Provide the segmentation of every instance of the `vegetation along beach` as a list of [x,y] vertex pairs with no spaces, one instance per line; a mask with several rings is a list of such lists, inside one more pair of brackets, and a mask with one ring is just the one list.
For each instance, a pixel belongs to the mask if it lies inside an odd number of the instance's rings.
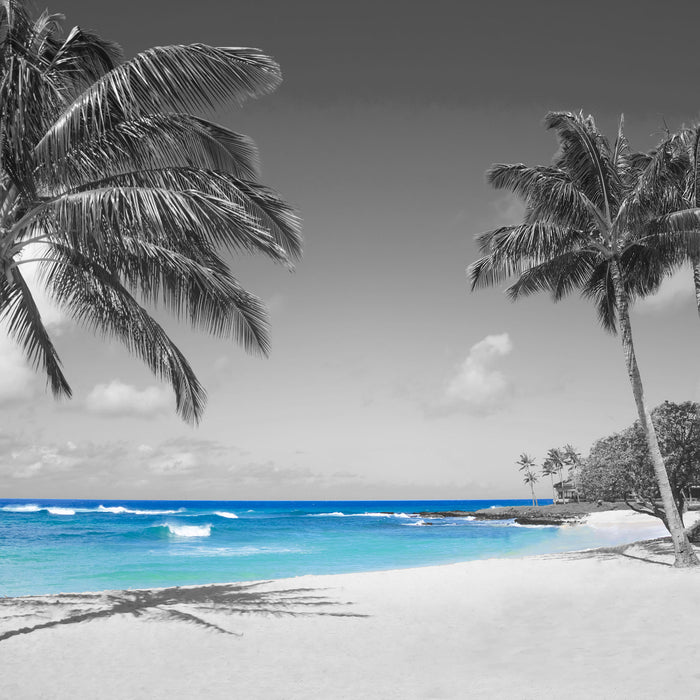
[[700,577],[700,110],[692,53],[700,9],[677,3],[566,7],[544,0],[486,5],[296,2],[65,1],[56,9],[24,0],[0,0],[0,698],[259,698],[264,700],[382,698],[691,698],[700,687],[695,648]]

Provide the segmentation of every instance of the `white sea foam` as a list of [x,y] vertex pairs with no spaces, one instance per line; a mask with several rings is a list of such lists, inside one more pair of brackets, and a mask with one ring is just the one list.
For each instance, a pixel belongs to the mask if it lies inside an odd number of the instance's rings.
[[3,511],[24,513],[27,512],[37,512],[43,509],[35,504],[25,504],[23,505],[7,505],[2,508]]
[[58,507],[47,507],[46,510],[50,513],[54,515],[73,515],[77,512],[72,508]]
[[127,514],[150,515],[174,514],[182,511],[182,509],[178,510],[147,510],[131,509],[121,506],[116,506],[106,507],[100,504],[95,511],[100,512],[119,514]]
[[218,511],[214,513],[216,514],[215,515],[225,518],[230,519],[237,519],[238,517],[235,513],[224,511]]
[[211,533],[211,524],[201,525],[201,526],[166,524],[167,527],[171,534],[180,537],[208,537]]
[[407,526],[424,526],[428,524],[425,520],[421,519],[418,520],[414,522],[406,523],[404,524]]

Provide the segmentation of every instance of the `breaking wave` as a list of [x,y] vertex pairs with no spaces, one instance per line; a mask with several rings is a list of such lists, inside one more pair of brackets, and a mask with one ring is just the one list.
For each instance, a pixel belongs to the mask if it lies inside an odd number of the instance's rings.
[[209,524],[198,526],[200,525],[186,525],[166,524],[165,526],[172,535],[180,537],[209,537],[211,533],[211,525]]
[[217,516],[229,519],[238,519],[238,517],[235,513],[224,511],[216,511],[215,514]]
[[2,508],[2,511],[23,513],[28,512],[37,512],[43,509],[43,508],[35,504],[27,504],[23,505],[7,505]]
[[155,515],[173,514],[182,512],[185,509],[175,510],[145,510],[131,509],[121,506],[114,506],[106,507],[100,504],[95,511],[96,512],[119,514]]

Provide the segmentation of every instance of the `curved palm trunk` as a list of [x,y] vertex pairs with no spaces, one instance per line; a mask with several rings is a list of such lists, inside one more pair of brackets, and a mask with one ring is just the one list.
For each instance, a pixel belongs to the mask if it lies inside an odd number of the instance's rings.
[[553,481],[553,473],[550,473],[550,477],[551,481],[553,498],[553,504],[556,504],[556,494]]
[[649,451],[667,520],[666,524],[672,539],[675,555],[675,567],[699,566],[700,563],[686,534],[674,500],[668,476],[660,450],[654,426],[644,400],[643,386],[636,359],[629,316],[628,301],[617,262],[612,261],[610,266],[617,304],[620,332],[627,370],[631,385],[640,422],[645,434]]
[[694,284],[696,303],[699,316],[700,314],[700,255],[696,255],[692,257],[692,263]]

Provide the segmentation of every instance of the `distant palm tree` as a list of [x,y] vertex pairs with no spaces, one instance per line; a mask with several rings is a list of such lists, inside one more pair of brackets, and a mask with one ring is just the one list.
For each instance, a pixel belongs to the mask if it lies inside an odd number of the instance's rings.
[[629,312],[631,298],[654,292],[677,254],[671,245],[660,244],[653,249],[643,239],[643,224],[666,210],[664,200],[644,196],[645,174],[649,172],[650,158],[631,152],[621,124],[616,142],[612,147],[596,127],[592,118],[565,112],[552,112],[545,117],[545,125],[558,133],[560,147],[552,166],[494,165],[487,176],[492,185],[512,191],[523,199],[527,208],[521,225],[504,227],[482,234],[479,241],[483,256],[468,268],[473,289],[515,278],[507,293],[513,300],[541,291],[549,291],[556,302],[576,289],[594,301],[602,324],[610,332],[620,331],[625,362],[640,422],[646,436],[674,547],[676,566],[695,566],[700,564],[687,538],[676,506],[652,421],[644,397],[643,387],[634,349]]
[[538,502],[535,496],[534,488],[534,484],[539,480],[537,476],[534,472],[527,471],[524,477],[524,483],[529,484],[531,490],[533,505],[534,506],[538,505]]
[[538,505],[534,490],[534,485],[538,480],[537,476],[533,473],[532,469],[535,467],[535,463],[534,459],[526,453],[522,453],[519,459],[516,463],[519,467],[520,472],[525,470],[524,483],[529,484],[531,489],[533,505]]
[[542,475],[545,476],[549,475],[551,482],[553,498],[553,503],[556,503],[556,492],[554,487],[553,476],[557,473],[557,469],[555,465],[551,459],[547,458],[543,461],[542,468]]
[[580,502],[578,482],[578,473],[581,463],[581,456],[571,444],[566,444],[563,449],[564,462],[569,466],[569,473],[574,483],[574,487],[577,502]]
[[256,147],[250,139],[188,111],[208,109],[232,100],[238,102],[273,90],[281,80],[278,64],[254,48],[212,48],[201,44],[152,48],[122,64],[118,47],[76,27],[63,37],[57,16],[45,13],[33,21],[20,0],[0,0],[0,318],[31,364],[45,373],[54,396],[70,397],[72,392],[21,266],[39,261],[42,280],[51,298],[77,321],[101,335],[118,339],[159,377],[173,385],[178,413],[188,421],[198,421],[205,405],[205,392],[184,356],[145,307],[158,304],[196,328],[239,341],[247,350],[266,354],[269,346],[265,306],[240,286],[229,268],[229,254],[258,252],[288,266],[300,253],[299,220],[276,194],[259,183]]
[[561,450],[557,448],[551,448],[547,454],[547,459],[551,462],[552,466],[558,473],[560,481],[560,487],[562,496],[561,499],[563,503],[564,499],[564,482],[563,473],[564,459]]

